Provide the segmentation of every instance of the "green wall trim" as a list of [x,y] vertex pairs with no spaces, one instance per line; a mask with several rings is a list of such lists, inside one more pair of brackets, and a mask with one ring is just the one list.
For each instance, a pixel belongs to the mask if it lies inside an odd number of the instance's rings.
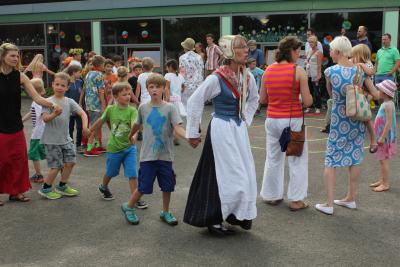
[[232,17],[228,16],[224,16],[222,17],[221,18],[221,35],[231,35],[232,33]]
[[168,16],[203,15],[213,15],[237,13],[268,12],[301,11],[331,9],[357,9],[368,8],[372,9],[393,8],[400,8],[399,0],[362,0],[353,1],[343,0],[284,0],[286,1],[235,3],[209,5],[173,6],[169,7],[152,7],[132,8],[118,9],[96,10],[88,10],[66,12],[64,11],[49,13],[6,15],[0,16],[0,23],[5,24],[13,23],[34,22],[62,21],[81,20],[94,20],[120,18],[149,17]]
[[100,22],[98,21],[92,21],[92,50],[97,53],[95,54],[101,55],[101,33]]
[[387,33],[391,34],[391,46],[397,48],[398,35],[399,29],[399,12],[397,11],[385,11],[383,17],[383,33]]

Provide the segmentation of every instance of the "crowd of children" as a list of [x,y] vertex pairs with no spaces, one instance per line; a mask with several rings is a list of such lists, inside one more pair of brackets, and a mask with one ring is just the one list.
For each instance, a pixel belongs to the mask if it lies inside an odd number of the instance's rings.
[[[175,225],[179,222],[170,211],[169,205],[171,196],[175,186],[175,173],[172,166],[174,160],[173,145],[179,145],[178,138],[185,138],[186,133],[182,125],[186,112],[181,96],[185,89],[183,76],[179,74],[178,62],[172,59],[166,62],[166,73],[164,77],[153,71],[154,61],[147,56],[140,61],[128,61],[129,68],[121,66],[122,58],[106,59],[99,55],[93,55],[83,69],[77,64],[72,64],[63,71],[55,74],[52,86],[54,95],[48,99],[61,107],[63,111],[44,108],[32,102],[31,111],[23,117],[24,121],[32,118],[33,130],[30,142],[28,157],[33,163],[35,172],[31,177],[32,182],[44,184],[38,193],[48,199],[58,199],[64,196],[75,196],[79,194],[78,190],[68,185],[68,180],[76,161],[76,153],[81,153],[87,157],[96,157],[106,153],[105,171],[99,189],[104,200],[114,200],[109,184],[113,178],[119,175],[121,164],[124,169],[124,175],[128,180],[131,195],[128,201],[122,204],[121,208],[127,221],[132,224],[139,224],[139,219],[135,212],[135,208],[145,209],[149,205],[140,198],[145,194],[151,194],[156,177],[162,192],[163,204],[160,218],[169,225]],[[396,152],[396,117],[393,99],[397,85],[390,81],[385,81],[377,85],[379,97],[383,102],[374,123],[367,121],[366,126],[370,132],[371,142],[370,152],[375,153],[381,167],[379,180],[371,184],[374,191],[381,192],[389,189],[389,171],[388,162]],[[370,61],[370,55],[360,47],[354,47],[353,52],[353,62],[359,64],[368,76],[373,76]],[[264,71],[257,67],[255,59],[251,58],[247,60],[248,70],[255,79],[259,91]],[[38,94],[45,95],[45,89],[41,78],[32,78],[32,83]],[[105,123],[110,130],[106,150],[102,145],[102,136],[101,129]],[[46,178],[42,173],[40,161],[47,159],[48,169]],[[142,141],[139,162],[139,172],[137,168],[138,151],[135,144],[137,140]],[[61,179],[53,191],[54,180],[61,171]],[[260,114],[260,105],[256,113]]]

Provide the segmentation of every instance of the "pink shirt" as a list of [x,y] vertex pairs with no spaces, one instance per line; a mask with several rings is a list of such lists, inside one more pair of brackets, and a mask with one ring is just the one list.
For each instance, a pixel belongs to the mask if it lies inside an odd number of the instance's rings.
[[206,50],[207,56],[207,60],[205,66],[206,70],[214,70],[218,68],[218,60],[220,55],[222,55],[222,51],[220,49],[216,44],[212,44],[211,46],[207,46]]

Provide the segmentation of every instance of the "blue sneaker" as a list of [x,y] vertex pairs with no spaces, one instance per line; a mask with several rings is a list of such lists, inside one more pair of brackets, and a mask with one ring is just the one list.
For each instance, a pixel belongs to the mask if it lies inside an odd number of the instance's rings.
[[129,209],[127,201],[121,205],[121,208],[124,214],[127,221],[132,224],[135,225],[139,224],[139,219],[137,215],[135,214],[135,210],[134,208],[130,208]]
[[166,212],[162,211],[160,214],[160,219],[167,223],[167,224],[172,226],[176,226],[178,223],[177,219],[174,217],[172,213],[168,212]]

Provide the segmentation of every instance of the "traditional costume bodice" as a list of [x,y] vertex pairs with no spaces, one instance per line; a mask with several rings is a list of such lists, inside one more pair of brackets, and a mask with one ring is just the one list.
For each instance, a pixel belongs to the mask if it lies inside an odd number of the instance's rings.
[[219,118],[223,120],[228,121],[231,119],[235,120],[240,125],[241,119],[239,116],[239,99],[235,98],[233,92],[228,86],[226,82],[218,75],[216,75],[218,78],[221,90],[221,93],[213,99],[214,117]]

